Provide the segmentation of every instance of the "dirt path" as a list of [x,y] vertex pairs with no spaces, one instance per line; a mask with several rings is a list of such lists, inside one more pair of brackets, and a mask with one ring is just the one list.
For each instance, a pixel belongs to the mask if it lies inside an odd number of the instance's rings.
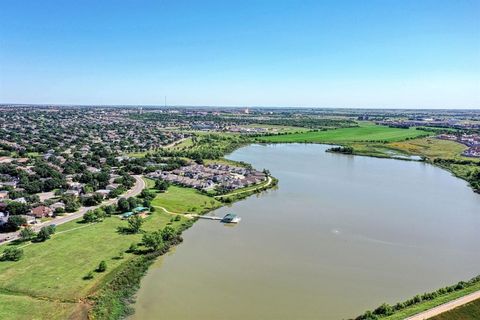
[[429,319],[440,314],[456,308],[463,305],[478,299],[480,299],[480,290],[472,293],[443,304],[436,307],[428,310],[407,318],[404,320],[420,320]]

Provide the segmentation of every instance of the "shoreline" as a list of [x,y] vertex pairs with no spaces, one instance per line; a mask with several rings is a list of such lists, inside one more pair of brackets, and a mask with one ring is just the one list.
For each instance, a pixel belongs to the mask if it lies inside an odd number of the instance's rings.
[[[196,221],[200,219],[199,217],[192,217],[178,231],[175,239],[166,243],[160,250],[136,256],[118,267],[115,271],[109,274],[109,279],[103,283],[95,293],[85,299],[89,302],[83,303],[89,305],[88,318],[97,319],[119,319],[134,315],[135,296],[140,287],[141,280],[158,257],[162,256],[183,242],[182,233],[194,225]],[[228,194],[218,196],[221,198],[225,197],[231,201],[221,201],[222,205],[202,212],[201,215],[205,215],[215,210],[245,199],[252,195],[277,187],[278,179],[269,175],[266,184],[252,190],[246,190],[230,196]],[[162,207],[155,207],[170,215],[178,215],[169,211]],[[243,145],[238,148],[246,146]]]
[[[155,262],[157,258],[167,253],[177,245],[183,242],[182,233],[192,227],[199,218],[194,217],[193,219],[189,220],[187,225],[181,228],[174,242],[170,243],[164,248],[158,251],[138,256],[128,261],[120,267],[118,273],[112,273],[113,279],[104,283],[100,289],[92,296],[87,298],[90,302],[91,307],[88,314],[95,319],[117,319],[134,314],[135,296],[139,289],[142,278],[147,273],[150,266]],[[222,202],[221,206],[202,212],[202,216],[225,206],[247,198],[252,195],[276,187],[279,180],[271,176],[273,183],[261,187],[245,193],[241,192],[242,197],[233,197],[231,202]],[[427,163],[436,167],[450,172],[455,177],[467,181],[461,177],[456,175],[445,167],[436,164],[432,161],[428,161],[428,157],[421,160],[398,158],[386,155],[384,156],[354,153],[346,155],[371,157],[375,158],[421,162]],[[313,142],[264,142],[254,141],[251,143],[237,145],[228,154],[224,155],[223,159],[238,149],[254,144],[263,145],[271,145],[287,143],[302,144],[316,144],[330,146],[345,146],[345,144],[340,144]],[[109,301],[112,306],[114,305],[122,311],[109,314],[98,313],[96,310],[99,304],[103,306]],[[116,278],[125,278],[124,272],[134,270],[134,277],[130,276],[126,277],[130,281],[117,283]],[[166,208],[159,208],[168,214]],[[222,195],[218,197],[222,197],[230,197],[227,195]],[[476,192],[473,188],[469,185],[472,191]]]

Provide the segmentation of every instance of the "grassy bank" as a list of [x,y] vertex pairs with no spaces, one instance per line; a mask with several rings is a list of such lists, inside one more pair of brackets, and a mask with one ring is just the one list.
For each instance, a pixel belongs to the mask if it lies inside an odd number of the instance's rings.
[[[78,318],[85,318],[90,308],[90,316],[96,319],[115,319],[128,314],[131,298],[138,288],[141,278],[155,258],[167,251],[169,247],[182,240],[178,237],[167,243],[158,251],[145,254],[144,250],[130,253],[129,248],[132,243],[141,244],[142,234],[126,234],[118,231],[127,226],[127,222],[113,215],[101,222],[86,224],[78,220],[58,226],[57,231],[49,240],[39,243],[27,242],[7,245],[0,247],[0,252],[9,247],[23,248],[24,256],[20,261],[0,261],[0,318],[6,315],[14,319],[31,319],[38,315],[46,315],[52,319],[64,319],[73,314]],[[194,220],[184,217],[185,213],[203,214],[221,206],[222,202],[212,197],[199,192],[194,189],[170,185],[167,192],[157,194],[151,203],[156,210],[145,219],[141,229],[145,232],[152,232],[163,228],[168,225],[180,232],[191,226]],[[85,280],[86,275],[97,268],[100,261],[107,261],[107,272],[93,272],[93,279]],[[147,187],[154,192],[154,180],[145,179]]]
[[194,189],[181,187],[173,185],[169,187],[167,192],[158,194],[156,198],[152,201],[151,205],[159,209],[164,208],[170,212],[177,213],[181,213],[202,214],[217,208],[223,204],[214,198],[201,193]]
[[431,320],[475,320],[480,319],[480,300],[476,300],[463,306],[456,308],[452,310],[431,318]]
[[[137,259],[136,254],[127,252],[130,245],[141,241],[142,234],[126,234],[119,232],[118,228],[127,227],[127,222],[113,215],[100,223],[84,224],[77,220],[58,226],[56,234],[50,239],[41,243],[26,243],[2,246],[0,250],[13,246],[20,247],[24,250],[24,257],[20,261],[14,262],[6,261],[0,262],[0,319],[2,314],[9,314],[12,319],[32,318],[36,315],[49,315],[48,318],[57,319],[65,319],[67,314],[74,312],[82,306],[87,298],[98,291],[124,266]],[[172,216],[160,211],[156,211],[146,218],[142,227],[143,231],[155,231],[170,224],[177,229],[182,228],[184,223],[189,223],[188,219],[183,217],[178,221],[171,221]],[[99,273],[94,273],[94,278],[90,280],[84,280],[85,275],[96,268],[101,260],[107,261],[107,272]],[[28,314],[28,305],[33,307]],[[32,310],[39,310],[39,312],[32,313]],[[8,302],[19,302],[13,305]]]

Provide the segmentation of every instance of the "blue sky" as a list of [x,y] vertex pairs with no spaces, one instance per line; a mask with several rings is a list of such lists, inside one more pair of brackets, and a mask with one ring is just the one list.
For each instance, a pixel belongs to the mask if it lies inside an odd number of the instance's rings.
[[0,103],[129,104],[163,105],[165,94],[169,104],[184,105],[363,107],[456,108],[480,108],[480,1],[450,0],[282,1],[172,1],[137,1],[105,0],[97,1],[0,0]]

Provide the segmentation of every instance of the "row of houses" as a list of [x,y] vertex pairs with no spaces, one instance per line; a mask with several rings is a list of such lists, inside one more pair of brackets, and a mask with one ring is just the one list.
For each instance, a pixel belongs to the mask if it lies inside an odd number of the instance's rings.
[[218,186],[225,189],[232,190],[241,188],[256,184],[266,179],[266,174],[262,172],[251,169],[227,165],[218,164],[202,165],[194,164],[176,169],[172,171],[166,171],[158,170],[149,174],[149,178],[159,178],[168,182],[198,189],[209,190]]

